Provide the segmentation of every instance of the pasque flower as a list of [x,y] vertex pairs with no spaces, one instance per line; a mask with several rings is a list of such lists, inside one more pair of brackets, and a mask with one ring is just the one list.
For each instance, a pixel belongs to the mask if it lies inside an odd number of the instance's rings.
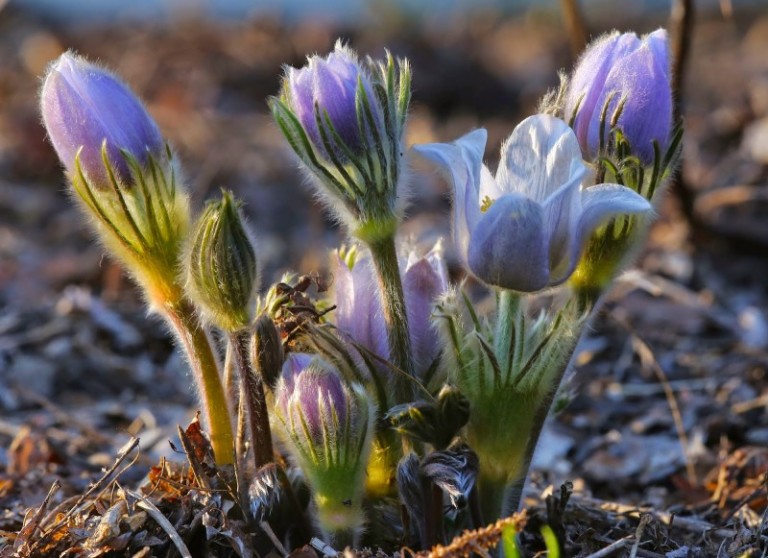
[[271,98],[270,103],[273,114],[285,137],[304,165],[314,176],[320,186],[319,192],[336,215],[347,224],[353,234],[368,242],[392,235],[402,212],[403,199],[398,193],[402,162],[400,145],[410,96],[410,74],[407,62],[397,62],[389,55],[385,63],[361,62],[354,51],[339,41],[332,52],[325,57],[311,56],[303,68],[287,68],[279,98]]
[[375,411],[366,392],[361,386],[350,384],[343,379],[337,369],[319,357],[301,353],[291,353],[283,364],[283,372],[275,391],[275,413],[290,454],[303,473],[312,489],[320,525],[333,541],[340,544],[351,544],[363,522],[362,493],[365,469],[371,447]]
[[103,188],[111,188],[103,159],[102,146],[117,178],[123,183],[132,181],[130,169],[121,151],[125,150],[141,164],[146,164],[149,156],[160,159],[164,150],[164,142],[157,126],[139,100],[121,80],[106,70],[70,52],[66,52],[52,64],[46,77],[40,97],[43,120],[50,139],[60,159],[70,174],[75,173],[75,159],[79,151],[79,161],[83,172],[88,179]]
[[546,115],[534,115],[520,123],[502,147],[500,164],[495,178],[481,162],[488,134],[482,129],[471,132],[451,144],[431,144],[414,147],[417,152],[436,163],[448,173],[454,188],[454,236],[459,255],[466,267],[477,277],[488,284],[512,290],[531,292],[562,283],[573,273],[588,235],[604,221],[620,214],[639,214],[651,210],[649,202],[628,188],[614,184],[602,184],[585,188],[587,169],[582,160],[580,147],[572,130],[562,120]]
[[[348,335],[351,340],[385,360],[391,360],[380,297],[377,291],[374,270],[369,256],[357,257],[353,263],[345,261],[335,253],[333,301],[335,305],[335,324],[343,334]],[[426,255],[419,255],[416,250],[409,250],[406,256],[401,258],[400,268],[412,349],[414,353],[415,371],[423,374],[434,362],[438,355],[439,347],[436,330],[432,327],[431,318],[434,302],[448,287],[447,268],[442,256],[442,248],[439,242]]]
[[623,106],[616,124],[630,144],[632,151],[645,164],[652,164],[654,156],[653,141],[658,142],[662,155],[669,144],[672,127],[672,100],[670,78],[670,61],[667,34],[664,29],[659,29],[639,39],[635,33],[614,32],[600,37],[589,46],[581,58],[570,79],[565,99],[564,118],[569,121],[575,115],[573,126],[585,157],[593,158],[597,156],[600,145],[601,115],[605,114],[608,122],[604,125],[604,143],[608,144],[611,120],[618,107]]

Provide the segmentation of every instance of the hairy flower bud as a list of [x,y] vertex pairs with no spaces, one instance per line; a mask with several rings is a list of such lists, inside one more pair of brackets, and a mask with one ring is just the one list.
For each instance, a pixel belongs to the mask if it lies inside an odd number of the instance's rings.
[[364,65],[349,47],[337,42],[334,51],[325,57],[311,56],[302,69],[287,68],[280,97],[271,99],[270,104],[273,115],[285,137],[304,165],[317,178],[318,191],[334,213],[346,224],[354,235],[368,243],[392,236],[402,214],[403,196],[399,193],[402,162],[401,143],[410,96],[410,74],[407,62],[396,62],[389,54],[386,62],[375,63],[369,59]]
[[670,62],[667,31],[660,29],[641,38],[635,34],[614,32],[600,37],[587,48],[571,76],[566,95],[564,118],[569,122],[573,117],[573,127],[585,157],[592,159],[598,156],[600,145],[608,146],[611,121],[617,115],[616,128],[621,131],[631,147],[632,152],[646,165],[652,164],[654,159],[654,142],[658,143],[661,153],[665,151],[671,139],[672,125],[672,100],[670,78]]
[[251,345],[251,358],[255,368],[261,375],[265,384],[273,390],[280,376],[284,358],[284,353],[279,331],[271,317],[264,312],[256,319]]
[[182,294],[177,278],[177,269],[181,248],[189,226],[189,213],[187,196],[177,183],[171,151],[165,145],[157,126],[141,103],[126,85],[110,72],[68,51],[51,65],[42,86],[40,104],[44,125],[84,209],[94,220],[98,232],[107,246],[126,266],[144,288],[152,304],[177,303]]
[[229,333],[242,329],[250,323],[253,298],[258,282],[257,261],[253,243],[242,221],[236,202],[231,193],[224,191],[221,200],[209,202],[204,212],[199,219],[192,237],[189,252],[186,259],[187,289],[191,299],[203,313],[207,320]]
[[142,104],[126,85],[111,73],[70,52],[65,52],[52,64],[44,82],[40,98],[43,121],[53,146],[70,175],[76,173],[75,160],[79,153],[80,166],[86,178],[102,189],[110,189],[111,185],[102,155],[102,146],[105,145],[106,157],[118,180],[124,184],[133,182],[131,170],[121,151],[127,151],[142,165],[147,165],[149,156],[161,159],[164,151],[164,143],[158,128]]
[[275,413],[290,454],[305,476],[312,490],[320,525],[329,536],[346,544],[351,543],[363,523],[362,496],[365,469],[371,447],[375,409],[362,387],[348,384],[333,366],[320,358],[310,355],[293,353],[288,356],[283,367],[283,373],[275,391]]

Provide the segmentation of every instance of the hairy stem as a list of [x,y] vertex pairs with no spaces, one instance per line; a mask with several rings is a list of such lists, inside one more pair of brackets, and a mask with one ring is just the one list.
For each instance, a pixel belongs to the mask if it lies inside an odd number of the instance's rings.
[[194,376],[201,393],[204,413],[208,427],[216,463],[220,465],[232,464],[234,457],[234,447],[232,427],[227,399],[220,379],[218,363],[212,349],[208,335],[199,322],[191,305],[183,300],[176,304],[170,303],[162,305],[161,309],[164,316],[170,324],[185,351]]
[[504,289],[499,291],[498,295],[497,304],[496,321],[494,335],[494,350],[503,374],[510,369],[510,361],[512,361],[518,344],[525,341],[514,337],[519,334],[515,330],[517,318],[520,311],[521,300],[521,296],[518,292]]
[[393,235],[383,239],[369,243],[378,280],[392,361],[402,372],[395,375],[394,385],[396,402],[402,403],[412,400],[414,389],[411,380],[414,374],[414,368],[404,296]]
[[233,348],[233,355],[240,373],[241,387],[241,393],[244,398],[251,438],[251,443],[256,469],[273,461],[273,450],[268,411],[262,378],[253,368],[250,361],[248,348],[249,338],[249,330],[245,329],[238,332],[230,333],[229,338],[230,343]]

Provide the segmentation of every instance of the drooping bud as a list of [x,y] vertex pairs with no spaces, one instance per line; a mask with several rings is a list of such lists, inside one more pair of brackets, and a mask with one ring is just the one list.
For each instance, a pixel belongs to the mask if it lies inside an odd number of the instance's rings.
[[455,510],[465,506],[476,483],[479,467],[478,456],[465,444],[458,444],[446,450],[431,452],[423,459],[422,466],[424,475],[445,492]]
[[631,147],[631,151],[647,166],[654,162],[654,141],[658,144],[661,154],[668,148],[672,132],[672,100],[670,78],[670,60],[667,33],[663,28],[641,38],[635,34],[614,32],[600,37],[586,49],[570,79],[565,99],[564,120],[571,121],[585,157],[591,160],[599,156],[600,147],[608,148],[613,120]]
[[333,366],[320,358],[305,354],[291,353],[284,363],[282,376],[275,390],[275,413],[290,454],[305,476],[311,488],[320,526],[335,544],[351,544],[355,539],[364,521],[362,498],[365,468],[371,447],[375,410],[363,387],[346,383]]
[[375,242],[392,236],[403,212],[403,201],[399,183],[403,164],[401,144],[410,96],[410,71],[406,62],[396,62],[390,54],[386,61],[361,63],[355,52],[338,41],[332,53],[325,57],[311,56],[302,69],[288,68],[284,78],[280,97],[271,99],[270,104],[273,115],[285,137],[304,165],[317,179],[319,191],[331,209],[349,228],[354,235],[366,242]]
[[199,219],[193,234],[189,252],[186,259],[187,289],[191,299],[203,313],[206,319],[225,331],[231,332],[243,329],[250,323],[253,299],[258,282],[257,260],[253,243],[244,225],[238,210],[238,205],[231,193],[224,191],[221,200],[209,202],[204,212]]
[[280,375],[284,358],[283,346],[280,335],[274,322],[268,314],[264,313],[256,319],[251,345],[251,359],[255,368],[261,375],[264,382],[270,389],[274,389]]
[[113,74],[68,51],[51,65],[41,90],[40,104],[44,125],[83,207],[96,224],[97,231],[107,246],[127,267],[145,289],[152,304],[178,303],[182,291],[177,279],[177,269],[182,245],[189,226],[189,212],[187,196],[177,182],[171,151],[165,144],[155,123],[132,91]]

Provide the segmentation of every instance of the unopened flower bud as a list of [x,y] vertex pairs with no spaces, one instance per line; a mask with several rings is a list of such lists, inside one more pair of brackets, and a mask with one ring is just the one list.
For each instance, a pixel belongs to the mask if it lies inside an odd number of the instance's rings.
[[187,287],[191,300],[195,302],[207,320],[228,332],[240,330],[250,323],[253,298],[258,281],[257,262],[253,243],[241,219],[236,202],[231,193],[224,191],[220,201],[209,202],[195,229],[186,261]]
[[256,319],[251,345],[251,359],[255,368],[261,375],[265,384],[273,390],[280,376],[284,358],[283,346],[280,335],[274,322],[268,314],[264,313]]
[[50,139],[60,159],[70,174],[75,173],[75,160],[79,153],[80,165],[86,177],[104,189],[111,188],[102,156],[102,145],[105,145],[107,158],[119,180],[124,183],[132,181],[131,172],[121,151],[127,151],[142,165],[146,164],[150,155],[158,159],[163,155],[164,143],[157,126],[139,100],[125,84],[108,71],[66,51],[50,68],[41,91],[41,110],[44,123]]
[[660,29],[641,38],[635,34],[614,32],[597,39],[587,48],[571,77],[566,95],[564,119],[569,121],[573,118],[573,126],[585,157],[592,159],[600,155],[601,127],[603,136],[602,144],[607,148],[612,121],[617,115],[616,126],[622,133],[631,147],[632,153],[638,156],[643,164],[650,165],[654,160],[654,142],[658,143],[662,154],[669,144],[672,128],[672,104],[669,49],[666,30]]
[[373,242],[393,235],[402,214],[403,197],[398,193],[402,162],[401,143],[410,96],[410,74],[407,62],[396,63],[391,55],[383,63],[362,63],[352,49],[337,41],[334,51],[325,57],[311,56],[303,68],[288,68],[284,78],[280,97],[271,99],[270,104],[273,115],[285,137],[304,165],[317,179],[320,192],[332,210],[350,229],[353,234],[365,242]]
[[363,522],[362,497],[365,468],[371,448],[375,410],[362,386],[348,384],[334,367],[319,357],[293,353],[288,356],[283,367],[283,373],[275,391],[275,414],[291,456],[302,471],[311,487],[320,525],[329,537],[345,544],[351,544]]
[[41,89],[40,104],[44,124],[50,139],[84,208],[97,224],[97,229],[105,243],[125,264],[146,290],[151,303],[178,302],[181,291],[177,283],[177,269],[181,247],[188,230],[189,214],[187,196],[176,182],[173,162],[157,126],[139,100],[126,85],[110,72],[70,52],[65,52],[50,67]]

